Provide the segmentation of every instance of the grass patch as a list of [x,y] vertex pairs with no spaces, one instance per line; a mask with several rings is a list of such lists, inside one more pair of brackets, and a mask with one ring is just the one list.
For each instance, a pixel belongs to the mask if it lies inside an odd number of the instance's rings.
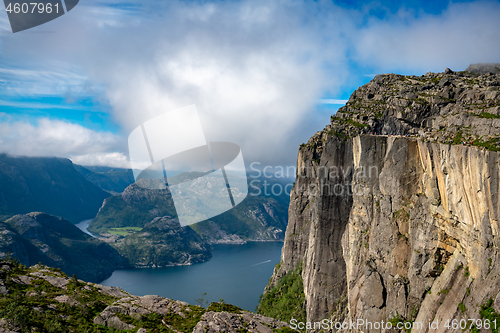
[[462,130],[458,130],[453,140],[453,144],[460,144],[464,141],[464,137],[462,135]]
[[448,294],[449,290],[447,289],[443,289],[436,294],[439,295],[444,294],[444,295]]
[[170,325],[174,327],[178,331],[187,333],[192,332],[194,328],[201,318],[205,311],[202,307],[190,305],[189,308],[192,311],[181,311],[185,314],[185,318],[176,313],[167,313],[164,318],[165,322]]
[[478,115],[476,115],[477,117],[490,119],[499,118],[500,118],[500,115],[497,115],[486,112],[483,112]]
[[136,227],[124,227],[120,228],[112,228],[108,230],[109,233],[115,235],[123,236],[127,236],[133,233],[135,233],[140,231],[144,228]]
[[[481,304],[481,308],[479,312],[480,316],[480,318],[485,320],[489,320],[490,324],[490,328],[493,333],[499,333],[500,318],[500,314],[496,313],[492,306],[493,304],[493,299],[489,299],[487,303],[482,305]],[[472,333],[479,333],[482,331],[475,326],[473,326],[471,330]]]
[[345,122],[358,128],[363,128],[370,127],[367,124],[363,124],[355,121],[351,119],[347,119]]
[[[400,324],[400,327],[404,327],[404,324],[408,322],[412,323],[412,327],[413,325],[413,320],[408,320],[403,317],[397,313],[396,314],[396,315],[388,320],[392,325],[392,327],[399,327],[396,325]],[[403,328],[403,330],[407,332],[411,332],[411,328],[408,330]],[[418,314],[418,311],[417,312]]]
[[236,306],[229,304],[225,303],[222,299],[220,302],[215,302],[211,303],[207,309],[207,311],[222,312],[224,311],[234,313],[241,313],[242,309]]
[[305,322],[306,320],[306,312],[303,306],[305,299],[303,288],[302,271],[302,264],[301,262],[295,270],[287,272],[279,281],[277,285],[261,295],[259,304],[257,308],[257,313],[284,321],[288,322],[293,318]]
[[487,150],[494,151],[500,151],[500,147],[499,146],[500,142],[500,138],[493,138],[486,141],[479,141],[481,140],[474,141],[474,146],[477,146],[486,148]]

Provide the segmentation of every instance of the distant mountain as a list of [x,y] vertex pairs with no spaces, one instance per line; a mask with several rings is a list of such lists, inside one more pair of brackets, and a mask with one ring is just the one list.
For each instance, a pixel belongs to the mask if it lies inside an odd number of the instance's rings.
[[132,233],[127,237],[121,238],[113,245],[117,248],[120,253],[128,259],[130,265],[136,267],[163,267],[175,265],[187,265],[207,261],[212,257],[210,250],[210,245],[203,241],[199,235],[188,226],[181,227],[178,219],[166,216],[164,217],[158,217],[147,223],[140,232]]
[[107,244],[84,233],[67,220],[42,213],[31,213],[24,215],[17,215],[0,224],[0,257],[5,257],[8,253],[19,260],[22,264],[29,266],[41,263],[59,268],[69,275],[75,274],[78,278],[88,281],[96,282],[101,281],[109,277],[114,269],[128,266],[127,261],[112,247]]
[[[285,194],[278,196],[266,196],[263,190],[259,192],[254,190],[236,207],[222,214],[196,224],[190,225],[204,239],[210,243],[240,243],[250,240],[283,240],[287,222],[287,216],[289,197]],[[121,195],[107,198],[99,212],[89,225],[89,231],[100,234],[106,234],[111,229],[116,228],[133,227],[142,228],[156,217],[171,216],[176,216],[176,211],[169,190],[146,189],[135,184],[131,184]],[[262,189],[262,182],[254,182],[253,187]],[[270,184],[278,184],[277,179]],[[191,204],[196,205],[196,200]],[[284,187],[284,183],[279,185]]]
[[104,199],[110,195],[90,182],[77,172],[72,162],[67,159],[51,157],[13,157],[0,153],[0,217],[8,217],[18,214],[24,214],[35,211],[41,211],[53,215],[60,216],[74,223],[86,219],[92,218],[96,215]]
[[115,194],[121,193],[130,185],[135,182],[132,170],[130,169],[113,168],[109,167],[93,166],[81,166],[75,164],[74,166],[76,170],[88,180],[100,188],[110,193]]
[[113,228],[135,227],[142,228],[156,217],[171,216],[176,216],[176,212],[169,192],[168,190],[158,190],[144,189],[136,184],[132,184],[126,188],[122,194],[117,196],[112,196],[105,199],[101,208],[96,216],[89,225],[88,230],[95,234],[104,234]]

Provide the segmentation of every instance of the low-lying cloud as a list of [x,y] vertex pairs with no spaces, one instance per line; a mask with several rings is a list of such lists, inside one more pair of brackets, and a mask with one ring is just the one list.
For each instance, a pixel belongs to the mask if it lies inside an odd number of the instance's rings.
[[16,156],[57,156],[71,158],[76,164],[91,165],[108,165],[118,167],[129,167],[126,156],[122,153],[116,152],[121,144],[118,136],[108,132],[96,132],[82,126],[62,121],[43,118],[37,120],[34,124],[27,121],[9,121],[8,116],[0,113],[0,144],[3,152]]

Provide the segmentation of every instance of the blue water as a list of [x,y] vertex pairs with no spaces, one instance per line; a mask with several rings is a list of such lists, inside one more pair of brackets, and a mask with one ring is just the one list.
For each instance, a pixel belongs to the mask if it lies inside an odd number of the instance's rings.
[[198,304],[195,300],[200,298],[202,293],[207,293],[204,299],[213,302],[223,299],[227,303],[233,304],[247,310],[254,311],[258,303],[259,299],[273,272],[273,268],[280,260],[282,242],[249,242],[243,245],[214,245],[213,256],[208,262],[186,266],[181,266],[162,268],[134,269],[126,269],[116,270],[111,277],[100,283],[107,286],[117,286],[135,295],[157,295],[187,302],[191,304]]
[[87,230],[88,226],[91,221],[91,219],[87,219],[89,220],[84,220],[74,225],[77,227],[85,233],[93,237],[97,237],[91,233]]

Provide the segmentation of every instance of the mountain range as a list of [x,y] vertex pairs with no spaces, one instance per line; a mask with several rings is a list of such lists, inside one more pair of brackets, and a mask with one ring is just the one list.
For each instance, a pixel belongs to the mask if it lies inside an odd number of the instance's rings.
[[74,223],[95,217],[104,200],[109,194],[83,177],[75,168],[74,164],[69,159],[49,157],[15,157],[0,153],[0,218],[4,219],[17,214],[26,214],[32,212],[44,212],[48,214],[62,217]]

